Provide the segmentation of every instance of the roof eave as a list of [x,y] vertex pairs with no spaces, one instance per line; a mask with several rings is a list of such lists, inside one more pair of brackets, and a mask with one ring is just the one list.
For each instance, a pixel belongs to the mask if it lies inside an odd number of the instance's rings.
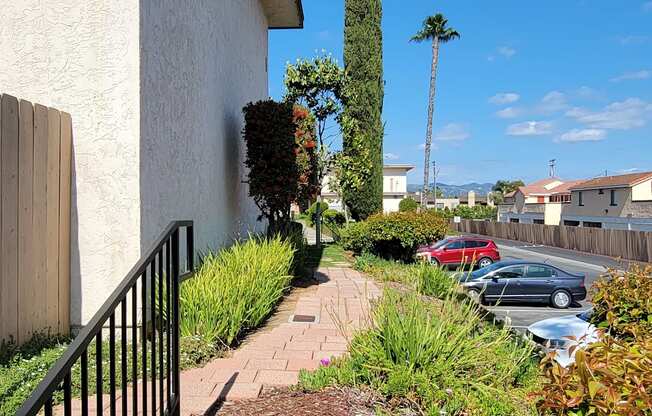
[[304,13],[302,5],[302,0],[260,0],[268,20],[268,29],[280,30],[281,29],[302,29],[304,26]]

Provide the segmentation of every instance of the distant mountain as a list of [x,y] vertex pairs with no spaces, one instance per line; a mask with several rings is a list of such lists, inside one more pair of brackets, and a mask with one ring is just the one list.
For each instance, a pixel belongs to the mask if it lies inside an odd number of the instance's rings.
[[[474,182],[462,185],[449,185],[441,183],[437,183],[437,187],[443,192],[444,196],[456,197],[461,195],[465,195],[472,190],[478,195],[486,195],[490,192],[494,184],[490,183],[476,183]],[[408,184],[407,187],[408,192],[416,192],[422,190],[422,185],[418,184]],[[431,184],[431,188],[435,184]]]

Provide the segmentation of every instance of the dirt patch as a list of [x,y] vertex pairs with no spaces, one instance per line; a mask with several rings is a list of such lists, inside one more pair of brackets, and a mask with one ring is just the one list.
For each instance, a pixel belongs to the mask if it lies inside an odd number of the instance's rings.
[[213,414],[224,416],[243,416],[247,415],[268,416],[303,415],[310,416],[314,415],[327,416],[371,416],[377,414],[375,410],[384,407],[378,396],[371,391],[349,388],[328,388],[318,392],[306,392],[287,389],[267,389],[256,399],[228,402],[223,403]]

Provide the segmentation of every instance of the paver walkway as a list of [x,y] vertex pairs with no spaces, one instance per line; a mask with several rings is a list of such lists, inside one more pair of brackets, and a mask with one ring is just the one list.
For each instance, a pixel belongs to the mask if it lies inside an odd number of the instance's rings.
[[[298,289],[301,293],[291,301],[294,307],[291,315],[281,304],[280,312],[270,320],[270,324],[252,335],[229,357],[214,360],[204,367],[183,372],[181,376],[181,415],[195,415],[213,412],[215,408],[221,401],[257,397],[264,386],[289,386],[297,383],[300,369],[314,370],[319,366],[321,360],[341,356],[347,350],[347,335],[367,323],[370,300],[379,296],[382,291],[375,283],[365,278],[358,272],[349,268],[328,268],[318,270],[315,274],[316,284],[305,289]],[[315,322],[309,323],[296,322],[291,318],[297,315],[315,316]],[[279,323],[279,316],[289,318]]]

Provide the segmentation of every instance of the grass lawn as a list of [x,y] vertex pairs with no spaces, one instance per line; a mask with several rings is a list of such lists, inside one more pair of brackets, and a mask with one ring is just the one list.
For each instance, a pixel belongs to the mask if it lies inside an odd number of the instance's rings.
[[332,243],[322,244],[321,248],[318,248],[314,245],[306,247],[306,266],[309,268],[324,267],[349,267],[353,264],[350,258],[340,245]]

